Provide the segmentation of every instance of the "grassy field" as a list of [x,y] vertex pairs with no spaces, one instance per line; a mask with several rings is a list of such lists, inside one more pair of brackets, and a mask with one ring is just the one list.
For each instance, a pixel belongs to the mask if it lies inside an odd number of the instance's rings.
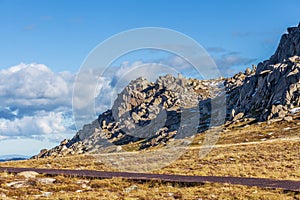
[[[229,176],[271,178],[278,179],[300,180],[300,120],[296,119],[291,122],[258,123],[254,123],[249,120],[229,125],[222,127],[217,144],[215,146],[206,157],[200,159],[199,154],[205,141],[205,134],[200,134],[196,136],[192,144],[186,149],[178,149],[178,151],[184,151],[182,156],[169,165],[156,170],[152,173],[195,175]],[[300,199],[299,193],[276,190],[225,184],[184,185],[154,182],[136,182],[119,179],[112,179],[94,180],[60,176],[54,177],[57,181],[52,184],[45,185],[38,183],[34,180],[28,180],[29,184],[25,187],[15,189],[6,185],[6,183],[24,179],[16,175],[1,173],[0,178],[1,189],[0,193],[7,198],[12,197],[27,199],[45,198],[52,199]],[[102,161],[101,157],[90,155],[62,157],[23,161],[1,163],[1,166],[22,167],[56,168],[61,169],[90,169],[116,171],[116,169]],[[135,163],[136,155],[144,153],[127,153],[123,154],[127,156],[133,160],[127,161]],[[210,135],[215,136],[215,132],[211,130],[206,133],[206,136]]]
[[3,199],[150,199],[231,199],[291,199],[300,198],[294,193],[277,190],[263,189],[255,187],[249,187],[225,184],[210,184],[186,186],[185,185],[154,182],[136,182],[119,179],[104,179],[100,180],[94,179],[90,180],[71,177],[55,176],[56,182],[52,184],[42,184],[33,179],[27,180],[28,184],[20,188],[16,188],[7,186],[6,183],[23,180],[23,178],[13,174],[0,173],[0,182],[1,186],[0,191],[0,198]]

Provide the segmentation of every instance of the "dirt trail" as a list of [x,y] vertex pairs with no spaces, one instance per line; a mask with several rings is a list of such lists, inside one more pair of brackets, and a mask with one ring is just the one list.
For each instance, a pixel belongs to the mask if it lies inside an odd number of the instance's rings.
[[0,171],[4,172],[5,171],[11,173],[17,173],[25,171],[36,171],[36,172],[48,175],[61,175],[81,177],[94,178],[112,178],[116,177],[121,178],[132,180],[147,181],[157,181],[172,182],[188,184],[218,183],[224,183],[241,185],[250,186],[254,186],[266,188],[279,189],[283,189],[283,190],[300,192],[300,181],[284,180],[279,180],[260,178],[229,177],[211,176],[190,176],[178,175],[156,174],[142,173],[120,172],[112,172],[89,170],[71,170],[49,169],[27,168],[20,168],[0,167]]
[[[231,177],[211,176],[191,176],[177,175],[157,174],[143,173],[121,172],[96,171],[94,170],[69,170],[51,169],[29,168],[20,168],[4,167],[0,167],[0,171],[4,172],[5,171],[11,173],[18,173],[24,171],[36,171],[36,172],[48,175],[61,175],[82,177],[93,178],[111,178],[115,177],[128,179],[132,180],[153,181],[162,181],[169,182],[184,183],[201,184],[210,182],[211,183],[222,183],[235,184],[249,186],[254,186],[266,188],[279,189],[283,189],[283,190],[300,192],[300,181],[284,180],[278,180],[262,178]],[[271,139],[270,140],[251,142],[246,142],[231,144],[224,144],[214,145],[213,148],[218,148],[234,146],[249,145],[253,145],[265,143],[269,143],[281,141],[300,141],[300,136],[294,136],[296,137]],[[184,147],[187,149],[199,149],[204,147],[202,146],[198,146],[194,147]],[[114,154],[133,154],[136,152],[120,152]]]

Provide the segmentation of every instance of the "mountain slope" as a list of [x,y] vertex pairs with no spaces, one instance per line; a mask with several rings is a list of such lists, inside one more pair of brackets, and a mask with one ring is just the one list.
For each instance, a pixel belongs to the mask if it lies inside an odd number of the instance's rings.
[[[160,145],[164,145],[177,139],[188,138],[209,128],[215,120],[223,121],[222,109],[227,109],[223,119],[229,123],[246,118],[254,118],[259,121],[293,120],[292,113],[297,111],[300,104],[300,57],[300,23],[298,27],[288,28],[288,33],[283,35],[275,54],[265,61],[254,66],[252,70],[248,68],[244,73],[239,73],[230,78],[222,78],[214,80],[198,80],[185,78],[179,75],[177,79],[170,75],[159,77],[155,83],[150,82],[142,78],[132,81],[118,96],[114,103],[112,109],[101,114],[98,119],[86,125],[70,140],[65,140],[58,146],[50,150],[43,150],[35,157],[61,156],[71,154],[95,153],[117,151],[122,151],[122,146],[133,142],[137,143],[139,150]],[[222,99],[226,95],[226,102],[222,103]],[[213,109],[213,103],[218,106]]]

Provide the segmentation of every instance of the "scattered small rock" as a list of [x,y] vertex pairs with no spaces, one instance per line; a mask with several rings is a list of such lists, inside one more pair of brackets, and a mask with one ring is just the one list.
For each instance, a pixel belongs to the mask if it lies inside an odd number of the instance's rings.
[[35,178],[40,174],[34,171],[23,171],[25,172],[21,172],[16,175],[21,176],[22,176],[26,178],[26,179]]
[[125,189],[126,194],[127,193],[131,193],[130,192],[138,190],[138,186],[134,185],[131,186]]
[[57,180],[54,178],[41,178],[37,179],[37,181],[38,182],[42,184],[52,184]]
[[117,146],[116,149],[117,152],[123,151],[121,150],[123,149],[122,146]]
[[289,116],[287,116],[283,118],[285,122],[286,121],[289,122],[293,121],[293,117]]
[[2,198],[6,198],[7,197],[6,194],[2,193],[0,193],[0,197]]
[[42,192],[41,196],[44,197],[48,197],[52,195],[54,193],[50,192]]
[[174,196],[174,193],[170,193],[169,191],[168,195],[170,196]]
[[238,114],[234,116],[233,121],[236,121],[243,118],[244,114],[245,113],[240,112],[242,113],[238,113]]
[[12,182],[5,184],[9,187],[13,187],[16,188],[27,187],[28,185],[27,181],[21,180],[23,181],[18,181]]
[[283,128],[282,130],[286,131],[291,129],[291,127],[285,127],[287,128]]

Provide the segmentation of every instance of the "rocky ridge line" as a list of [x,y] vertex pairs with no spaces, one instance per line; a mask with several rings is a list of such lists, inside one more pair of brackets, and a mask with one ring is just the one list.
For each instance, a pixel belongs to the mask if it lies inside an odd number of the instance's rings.
[[[213,113],[211,113],[211,102],[216,101],[226,91],[226,122],[232,122],[247,118],[254,118],[259,121],[293,120],[291,114],[299,111],[300,101],[300,25],[296,27],[288,28],[288,33],[283,35],[275,53],[270,59],[260,63],[252,69],[248,68],[244,73],[239,73],[230,78],[221,78],[213,80],[204,80],[188,79],[180,75],[176,78],[170,75],[160,77],[154,83],[142,78],[132,81],[118,96],[111,109],[99,115],[98,119],[86,125],[70,140],[63,140],[60,145],[49,150],[42,150],[35,158],[54,156],[59,156],[108,151],[121,151],[124,144],[141,141],[139,149],[143,149],[164,144],[177,138],[192,136],[188,133],[186,135],[182,129],[183,124],[187,132],[200,133],[206,130],[209,126]],[[183,112],[187,120],[182,121]],[[196,125],[197,130],[188,129]]]

